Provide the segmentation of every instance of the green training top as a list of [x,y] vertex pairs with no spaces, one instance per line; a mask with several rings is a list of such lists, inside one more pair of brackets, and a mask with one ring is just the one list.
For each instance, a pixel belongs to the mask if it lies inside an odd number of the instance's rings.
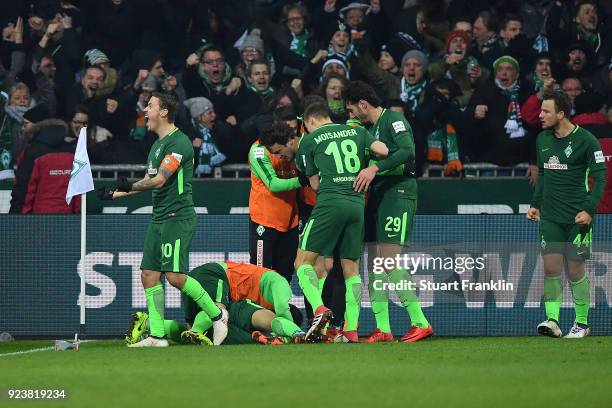
[[353,183],[360,170],[366,167],[371,144],[375,141],[371,134],[363,127],[329,123],[322,126],[313,132],[301,138],[296,158],[296,165],[299,171],[308,176],[319,174],[320,178],[320,185],[317,195],[317,202],[338,198],[364,202],[364,193],[356,192],[353,187]]
[[[556,137],[553,130],[545,130],[538,135],[537,142],[537,162],[539,173],[531,206],[540,209],[542,219],[567,224],[574,224],[577,213],[585,210],[593,217],[605,186],[605,160],[599,143],[591,133],[577,125],[568,136],[561,138]],[[589,176],[593,176],[594,184],[591,192],[588,183]]]
[[258,143],[254,143],[251,147],[249,153],[249,163],[251,171],[255,177],[259,178],[272,193],[292,190],[300,188],[299,178],[295,177],[291,178],[280,178],[273,166],[268,150],[262,145]]
[[380,168],[373,183],[373,189],[378,185],[385,185],[384,191],[392,191],[404,197],[417,199],[417,185],[415,175],[415,147],[412,129],[406,118],[400,113],[385,108],[380,117],[370,130],[374,138],[384,143],[389,149],[389,157],[379,161],[371,160],[370,165],[375,164]]
[[153,222],[161,222],[171,220],[180,220],[195,217],[194,205],[192,195],[192,178],[194,170],[194,153],[192,144],[188,137],[176,127],[174,130],[164,137],[155,141],[150,150],[148,157],[148,168],[147,173],[151,178],[156,176],[165,157],[169,155],[174,157],[180,162],[180,166],[177,170],[164,184],[161,188],[152,191],[153,216]]

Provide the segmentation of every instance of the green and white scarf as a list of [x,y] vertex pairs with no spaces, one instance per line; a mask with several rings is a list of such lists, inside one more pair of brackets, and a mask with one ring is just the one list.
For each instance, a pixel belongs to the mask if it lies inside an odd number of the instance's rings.
[[263,98],[266,97],[274,92],[274,89],[270,86],[264,90],[261,90],[254,85],[255,84],[248,83],[247,88],[251,90],[261,97]]
[[213,83],[208,74],[203,70],[201,66],[198,66],[198,73],[203,82],[205,83],[208,88],[213,89],[216,93],[220,93],[230,80],[232,76],[232,70],[228,64],[225,64],[225,69],[221,81],[218,83]]
[[301,35],[297,36],[291,31],[292,38],[290,46],[290,50],[296,54],[303,57],[307,57],[306,49],[309,38],[309,32],[306,28]]
[[523,126],[519,100],[519,85],[517,80],[514,84],[507,88],[502,86],[498,79],[495,79],[496,85],[501,89],[504,96],[510,100],[508,105],[506,122],[504,126],[508,135],[512,138],[520,138],[525,136],[525,130]]
[[220,152],[218,148],[214,142],[211,129],[205,127],[193,120],[191,121],[198,132],[198,137],[202,138],[202,144],[196,157],[197,163],[194,173],[199,176],[203,174],[212,174],[213,168],[219,165],[226,160],[226,156]]
[[535,72],[533,72],[532,75],[532,81],[533,81],[535,86],[534,87],[535,92],[538,92],[543,89],[543,81],[537,76]]
[[401,82],[401,88],[400,99],[407,104],[411,111],[414,112],[418,105],[419,99],[422,93],[427,85],[427,80],[423,79],[415,85],[409,85],[404,77],[402,77]]

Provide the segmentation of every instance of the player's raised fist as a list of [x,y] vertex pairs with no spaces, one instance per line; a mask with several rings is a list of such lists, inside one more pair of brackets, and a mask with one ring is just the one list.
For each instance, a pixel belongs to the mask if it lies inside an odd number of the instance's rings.
[[540,219],[540,210],[532,207],[528,210],[526,215],[527,219],[534,221],[539,221]]

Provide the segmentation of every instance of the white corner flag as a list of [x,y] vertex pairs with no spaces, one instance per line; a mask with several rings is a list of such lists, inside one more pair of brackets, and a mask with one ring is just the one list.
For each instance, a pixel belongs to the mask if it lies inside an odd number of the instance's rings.
[[82,127],[80,131],[74,158],[73,165],[66,194],[66,200],[67,204],[70,204],[72,197],[86,193],[94,189],[93,177],[87,152],[87,144],[86,127]]

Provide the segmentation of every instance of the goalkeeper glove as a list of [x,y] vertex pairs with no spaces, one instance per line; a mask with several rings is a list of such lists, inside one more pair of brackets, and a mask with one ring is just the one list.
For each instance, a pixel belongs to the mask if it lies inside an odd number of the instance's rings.
[[102,200],[112,200],[113,198],[114,190],[113,190],[108,187],[101,187],[97,189],[97,194],[99,199]]
[[444,167],[444,173],[446,176],[455,175],[460,175],[463,169],[462,161],[458,160],[450,160]]
[[302,173],[298,172],[298,176],[299,182],[301,186],[310,186],[310,181],[308,177]]
[[127,180],[127,178],[122,176],[118,178],[115,184],[115,189],[116,191],[125,192],[130,192],[132,189],[132,183]]

